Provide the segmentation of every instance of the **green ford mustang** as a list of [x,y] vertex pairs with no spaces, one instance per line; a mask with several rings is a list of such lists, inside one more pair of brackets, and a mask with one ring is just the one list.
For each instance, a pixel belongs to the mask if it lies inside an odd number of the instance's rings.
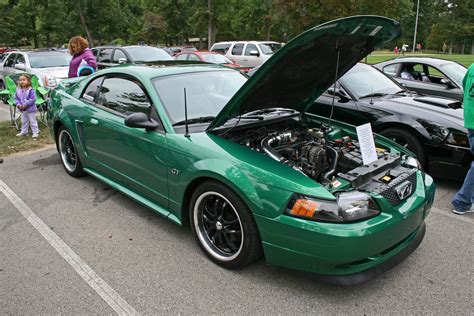
[[214,65],[177,65],[121,66],[101,71],[89,77],[64,80],[51,96],[48,117],[62,162],[67,173],[75,177],[90,174],[180,225],[189,224],[201,249],[212,261],[226,268],[242,267],[264,256],[267,263],[307,272],[323,281],[346,284],[362,282],[391,268],[415,250],[424,237],[426,217],[433,202],[435,187],[431,177],[422,172],[410,152],[385,138],[376,135],[377,161],[363,166],[359,143],[353,126],[305,113],[314,100],[333,83],[336,76],[341,76],[371,51],[400,35],[399,24],[393,20],[372,16],[359,16],[329,22],[311,29],[292,40],[276,53],[249,79],[237,71]]

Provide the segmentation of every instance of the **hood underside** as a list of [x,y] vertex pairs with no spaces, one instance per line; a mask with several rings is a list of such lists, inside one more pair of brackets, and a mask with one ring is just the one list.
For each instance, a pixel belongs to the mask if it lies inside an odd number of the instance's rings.
[[278,51],[268,60],[260,68],[241,88],[232,98],[213,121],[208,129],[216,128],[223,125],[229,119],[252,111],[269,108],[290,108],[303,112],[336,80],[336,73],[339,78],[374,49],[391,41],[400,35],[400,26],[398,22],[387,18],[374,16],[357,16],[333,21],[317,26],[303,33],[292,40]]

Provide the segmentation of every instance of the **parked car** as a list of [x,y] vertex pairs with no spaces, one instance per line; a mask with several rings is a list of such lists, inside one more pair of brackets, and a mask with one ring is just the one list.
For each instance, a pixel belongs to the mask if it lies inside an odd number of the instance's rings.
[[224,55],[233,60],[237,63],[245,67],[255,67],[260,65],[272,56],[281,46],[281,44],[277,42],[268,42],[270,41],[262,42],[252,41],[250,42],[220,42],[216,43],[211,47],[210,51],[224,54]]
[[168,47],[168,49],[173,57],[180,53],[185,52],[192,52],[197,51],[197,48],[196,48],[192,46],[174,46],[172,47]]
[[228,67],[232,68],[237,69],[244,72],[249,72],[250,68],[241,66],[225,56],[218,53],[206,51],[196,51],[192,52],[185,52],[175,55],[175,60],[188,61],[200,61],[210,63],[219,64]]
[[4,88],[4,77],[10,75],[27,72],[27,73],[36,75],[39,79],[39,85],[49,88],[54,88],[63,79],[68,77],[68,70],[71,57],[70,55],[62,52],[51,51],[33,52],[15,51],[7,53],[8,54],[3,60],[0,65],[0,89]]
[[[87,77],[69,80],[53,91],[48,117],[59,155],[66,172],[73,177],[90,174],[180,225],[189,223],[199,246],[212,261],[226,268],[240,268],[255,261],[263,255],[268,263],[304,271],[328,282],[347,284],[363,282],[390,269],[417,248],[425,233],[424,221],[433,202],[435,188],[431,177],[422,172],[408,150],[385,138],[377,136],[378,160],[363,167],[354,126],[334,121],[329,125],[326,119],[306,113],[316,96],[330,86],[336,71],[343,73],[372,50],[389,42],[400,35],[400,24],[390,19],[372,16],[358,16],[329,22],[309,30],[285,45],[251,78],[225,67],[210,64],[181,67],[149,67],[133,65],[107,69]],[[324,56],[334,56],[336,42],[341,53],[339,62],[334,57],[321,62]]]
[[425,57],[408,57],[404,58],[398,58],[373,65],[383,71],[386,75],[390,76],[409,89],[423,94],[440,96],[463,101],[463,89],[462,80],[468,69],[457,62],[437,58]]
[[98,64],[98,69],[102,69],[123,64],[137,64],[150,63],[160,61],[173,60],[173,58],[166,52],[162,49],[150,46],[141,46],[137,45],[135,46],[105,46],[97,47],[92,49],[93,53],[97,60]]
[[[310,108],[309,112],[328,117],[341,121],[356,125],[371,123],[373,131],[382,135],[398,143],[412,151],[425,169],[433,176],[458,180],[462,180],[470,166],[472,158],[467,137],[467,131],[463,125],[463,112],[460,101],[440,97],[422,96],[407,91],[401,86],[378,70],[366,64],[358,64],[341,77],[337,84],[335,91],[332,87],[316,100],[315,104]],[[333,95],[335,95],[334,108],[332,110]]]

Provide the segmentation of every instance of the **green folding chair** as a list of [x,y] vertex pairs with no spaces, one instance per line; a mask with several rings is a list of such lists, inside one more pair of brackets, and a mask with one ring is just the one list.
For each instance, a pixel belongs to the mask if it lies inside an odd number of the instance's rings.
[[[21,112],[17,109],[15,101],[15,95],[17,87],[17,82],[21,74],[13,74],[15,75],[6,76],[4,77],[5,85],[5,89],[0,92],[0,96],[5,100],[6,98],[6,103],[10,105],[10,117],[12,124],[17,130],[21,130]],[[39,120],[47,126],[46,114],[47,112],[47,101],[49,90],[39,85],[39,78],[35,75],[30,75],[32,82],[32,89],[34,89],[36,94],[36,103],[39,113]]]

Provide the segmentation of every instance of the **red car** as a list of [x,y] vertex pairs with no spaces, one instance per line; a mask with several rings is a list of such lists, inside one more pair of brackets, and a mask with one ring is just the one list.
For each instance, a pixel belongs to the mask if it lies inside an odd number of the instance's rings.
[[222,54],[206,51],[194,51],[190,52],[184,52],[174,55],[175,60],[196,61],[200,61],[209,63],[213,63],[223,65],[232,68],[238,69],[243,72],[248,72],[251,68],[241,66]]

